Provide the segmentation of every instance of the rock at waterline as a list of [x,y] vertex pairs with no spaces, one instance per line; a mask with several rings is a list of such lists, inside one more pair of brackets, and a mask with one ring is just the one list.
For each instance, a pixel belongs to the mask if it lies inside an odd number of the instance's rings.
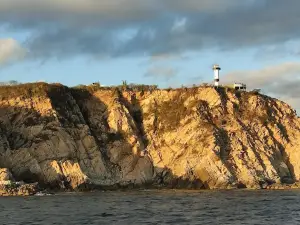
[[25,182],[15,182],[13,177],[10,171],[6,168],[1,168],[0,171],[0,196],[25,196],[34,195],[38,190],[38,183],[28,184],[23,183]]

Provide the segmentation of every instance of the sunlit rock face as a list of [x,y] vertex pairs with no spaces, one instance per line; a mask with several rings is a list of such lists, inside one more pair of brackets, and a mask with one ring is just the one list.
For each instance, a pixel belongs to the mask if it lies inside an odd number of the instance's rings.
[[93,86],[74,88],[69,88],[56,84],[37,83],[17,86],[0,88],[0,168],[8,168],[16,180],[22,180],[28,183],[37,182],[46,187],[68,189],[77,189],[94,187],[153,186],[163,186],[173,188],[196,188],[219,189],[239,187],[258,188],[275,183],[292,183],[299,180],[300,174],[300,123],[295,111],[284,102],[256,93],[237,92],[231,89],[222,88],[202,87],[171,90],[143,89],[130,89],[102,88]]

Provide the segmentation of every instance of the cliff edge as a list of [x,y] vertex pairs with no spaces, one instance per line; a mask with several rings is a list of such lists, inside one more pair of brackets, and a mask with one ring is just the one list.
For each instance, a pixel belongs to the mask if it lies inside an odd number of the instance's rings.
[[111,188],[146,185],[176,188],[194,188],[219,189],[240,187],[259,188],[274,184],[291,184],[300,180],[300,121],[293,109],[284,102],[257,93],[245,92],[236,92],[232,89],[207,87],[187,88],[172,90],[163,90],[139,91],[89,87],[71,88],[56,84],[38,83],[0,87],[0,168],[7,168],[16,180],[28,183],[38,182],[45,187],[65,189],[82,189],[94,187]]

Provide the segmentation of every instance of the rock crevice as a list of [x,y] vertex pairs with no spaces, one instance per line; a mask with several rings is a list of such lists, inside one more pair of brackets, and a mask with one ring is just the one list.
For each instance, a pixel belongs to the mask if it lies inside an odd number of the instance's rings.
[[149,185],[157,186],[213,189],[238,187],[259,188],[267,185],[298,182],[300,176],[300,167],[298,163],[300,156],[300,122],[294,110],[284,102],[256,93],[242,93],[223,88],[216,90],[211,87],[203,87],[187,89],[141,91],[93,88],[89,87],[71,88],[55,84],[36,83],[10,87],[0,87],[0,167],[9,169],[17,181],[38,182],[46,187],[76,189],[82,189],[94,187],[113,187]]

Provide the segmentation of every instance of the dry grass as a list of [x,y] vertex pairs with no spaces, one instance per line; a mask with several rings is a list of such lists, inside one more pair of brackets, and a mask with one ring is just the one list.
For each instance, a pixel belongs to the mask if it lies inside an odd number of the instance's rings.
[[9,99],[21,97],[22,98],[41,97],[46,97],[50,86],[55,86],[59,84],[54,84],[50,85],[46,83],[26,83],[28,84],[23,84],[11,86],[0,86],[0,98],[3,99]]

